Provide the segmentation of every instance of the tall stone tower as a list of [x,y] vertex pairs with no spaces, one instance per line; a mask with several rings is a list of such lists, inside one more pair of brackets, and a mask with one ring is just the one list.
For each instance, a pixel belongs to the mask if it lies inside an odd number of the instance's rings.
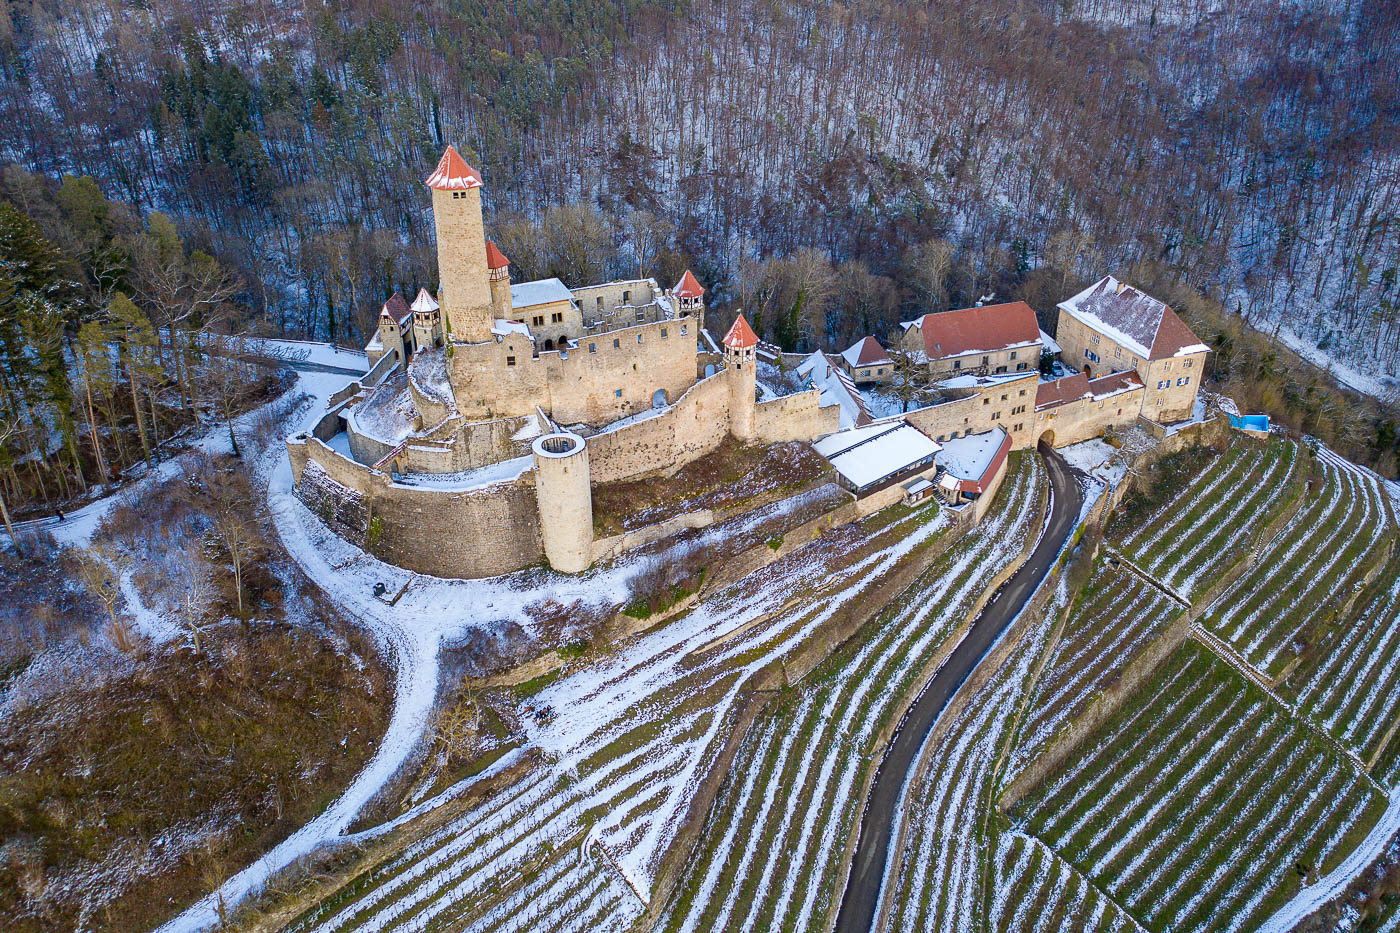
[[536,473],[536,491],[542,541],[546,558],[554,569],[566,573],[580,573],[590,565],[593,537],[593,525],[589,461],[584,439],[577,434],[560,431],[537,438],[532,444]]
[[482,181],[479,173],[465,162],[453,146],[448,146],[434,172],[424,182],[432,192],[432,203],[436,230],[441,303],[447,329],[454,340],[478,343],[491,339],[492,313],[481,200]]
[[513,308],[510,293],[510,279],[509,260],[491,240],[486,242],[486,253],[489,277],[493,315],[499,319],[510,320]]
[[726,377],[729,382],[729,411],[730,433],[741,442],[750,442],[754,437],[754,419],[756,403],[756,368],[755,349],[758,342],[757,336],[741,312],[721,342],[724,348]]

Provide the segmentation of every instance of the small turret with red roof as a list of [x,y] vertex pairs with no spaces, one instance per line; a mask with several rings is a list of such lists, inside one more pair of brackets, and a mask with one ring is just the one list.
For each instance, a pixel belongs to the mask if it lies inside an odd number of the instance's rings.
[[723,346],[731,350],[751,350],[758,344],[758,338],[741,311],[722,341]]
[[703,298],[705,290],[690,270],[686,269],[678,282],[671,292],[672,296],[677,300],[679,310],[683,314],[699,315],[703,310]]

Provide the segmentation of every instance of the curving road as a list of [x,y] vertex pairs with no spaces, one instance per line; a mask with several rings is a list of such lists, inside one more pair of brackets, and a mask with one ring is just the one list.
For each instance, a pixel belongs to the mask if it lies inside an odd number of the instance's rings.
[[994,596],[907,712],[876,773],[862,821],[859,838],[835,928],[838,933],[864,933],[873,929],[896,810],[903,787],[927,735],[958,688],[968,677],[1037,589],[1077,522],[1084,498],[1072,468],[1052,449],[1042,444],[1039,450],[1047,464],[1052,485],[1051,519],[1029,560]]

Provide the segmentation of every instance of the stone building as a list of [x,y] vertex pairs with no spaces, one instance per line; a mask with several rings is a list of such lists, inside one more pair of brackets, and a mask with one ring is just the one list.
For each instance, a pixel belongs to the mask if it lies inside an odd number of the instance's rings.
[[885,349],[874,337],[866,336],[840,354],[841,367],[855,384],[884,383],[892,381],[894,376],[894,366]]
[[1056,338],[1067,364],[1081,369],[1090,377],[1129,370],[1135,372],[1143,387],[1142,414],[1157,422],[1170,422],[1191,416],[1208,350],[1168,305],[1111,276],[1107,276],[1060,304]]
[[936,379],[968,373],[993,374],[1037,371],[1039,366],[1041,337],[1034,311],[1023,301],[926,314],[912,321],[902,323],[901,347],[926,363],[929,378]]

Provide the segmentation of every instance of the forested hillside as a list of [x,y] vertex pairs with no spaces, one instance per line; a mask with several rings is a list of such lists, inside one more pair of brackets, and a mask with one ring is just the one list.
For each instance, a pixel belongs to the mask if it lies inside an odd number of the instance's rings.
[[[149,0],[29,0],[1,13],[0,158],[49,174],[94,175],[108,193],[198,228],[243,272],[250,302],[279,330],[359,340],[386,291],[433,282],[432,231],[420,180],[448,141],[481,165],[496,226],[519,277],[553,272],[674,271],[689,261],[726,297],[750,307],[768,336],[806,346],[884,330],[904,313],[970,302],[983,294],[1024,295],[1043,313],[1084,278],[1149,260],[1267,330],[1279,324],[1378,375],[1400,366],[1396,123],[1400,9],[1385,0],[1279,3],[1268,0],[940,0],[931,3],[722,0],[464,2]],[[549,208],[589,250],[570,255],[541,241],[540,220]]]

